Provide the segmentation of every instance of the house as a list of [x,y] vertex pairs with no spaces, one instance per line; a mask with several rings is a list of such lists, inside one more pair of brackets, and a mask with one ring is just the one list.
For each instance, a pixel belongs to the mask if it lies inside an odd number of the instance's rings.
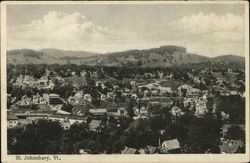
[[87,122],[87,118],[74,115],[69,115],[59,114],[56,114],[48,116],[48,119],[55,121],[63,122],[64,120],[68,120],[70,124],[71,125],[75,123],[80,123],[85,122],[85,123]]
[[38,114],[30,114],[26,116],[26,119],[30,120],[35,121],[43,119],[47,119],[48,117],[48,115],[46,114],[40,113],[36,113]]
[[84,94],[84,96],[83,96],[85,101],[91,102],[92,100],[92,96],[89,94]]
[[64,131],[65,130],[69,130],[71,126],[71,125],[68,119],[66,118],[65,120],[61,121],[61,125]]
[[21,75],[17,77],[16,82],[17,83],[23,83],[23,75]]
[[186,90],[186,96],[191,97],[198,96],[201,91],[199,90],[201,89],[194,88],[186,84],[179,86],[178,89],[180,95],[183,96],[183,90]]
[[184,106],[184,107],[188,107],[189,105],[190,108],[194,106],[195,106],[195,100],[192,98],[185,98],[183,102]]
[[162,94],[167,93],[172,93],[172,88],[170,87],[165,87],[159,86],[158,88]]
[[101,120],[93,120],[89,123],[89,127],[91,131],[99,132],[98,131],[100,130],[97,128],[101,127]]
[[51,81],[53,80],[43,79],[39,79],[38,82],[37,80],[35,84],[38,89],[54,89],[52,88],[56,85]]
[[79,154],[83,154],[81,155],[85,154],[89,154],[88,153],[87,151],[83,149],[79,149]]
[[72,113],[62,110],[57,110],[57,114],[63,114],[68,115]]
[[140,109],[140,114],[143,115],[147,116],[148,114],[148,109],[146,107],[142,106]]
[[169,105],[169,106],[173,104],[173,101],[175,101],[175,99],[170,97],[150,97],[149,100],[150,105],[151,104],[155,102],[157,102],[165,105]]
[[230,67],[227,71],[229,73],[233,73],[233,71]]
[[121,154],[137,154],[140,153],[136,150],[138,149],[132,148],[128,148],[130,147],[125,146],[125,150],[124,148],[121,152]]
[[138,106],[148,106],[149,102],[149,98],[144,97],[142,98],[137,98],[136,100],[138,104]]
[[118,115],[123,116],[127,116],[128,114],[127,110],[123,107],[119,107],[121,108],[118,108],[117,113],[118,111]]
[[119,88],[119,86],[118,85],[114,85],[113,88],[114,90],[118,90]]
[[227,114],[223,111],[221,111],[221,118],[224,120],[228,120],[229,118],[229,114]]
[[84,105],[75,105],[72,109],[72,113],[80,116],[84,116],[85,115],[85,111],[87,110],[85,106],[84,108]]
[[70,96],[68,99],[69,103],[72,105],[80,105],[84,104],[84,100],[87,100],[83,98],[85,97],[84,96],[83,91],[78,91],[80,92],[76,92],[74,96]]
[[176,139],[171,139],[173,140],[168,140],[163,142],[161,146],[161,153],[171,153],[172,150],[172,152],[176,151],[181,148],[180,145],[179,141]]
[[62,102],[58,94],[45,94],[47,93],[43,94],[43,98],[47,101],[49,105],[53,105],[62,104]]
[[37,104],[38,110],[49,110],[49,108],[48,104],[44,103],[46,104],[42,103],[38,103],[40,104]]
[[138,95],[137,97],[137,94],[133,93],[132,95],[131,93],[131,98],[136,99],[137,99]]
[[130,81],[130,85],[133,87],[136,87],[136,81]]
[[142,148],[141,147],[138,151],[139,154],[146,154],[146,151]]
[[105,116],[107,114],[107,110],[104,108],[102,109],[89,109],[89,112],[94,116]]
[[33,85],[35,82],[35,78],[34,80],[33,76],[25,75],[19,75],[21,76],[17,77],[16,84],[24,84]]
[[65,78],[65,80],[67,83],[71,83],[72,85],[83,86],[87,85],[87,82],[85,77],[78,77],[75,76],[71,77]]
[[16,115],[12,113],[8,113],[7,116],[7,128],[11,128],[19,126],[18,125],[18,119]]
[[149,90],[156,89],[157,86],[158,88],[159,84],[157,83],[151,83],[144,85],[140,85],[139,88],[144,88],[142,87],[149,89]]
[[243,147],[243,143],[239,140],[229,140],[225,141],[222,145],[219,146],[220,148],[221,153],[224,154],[232,154],[237,152],[238,148]]
[[177,106],[173,106],[171,110],[172,111],[170,111],[173,116],[179,116],[184,114],[184,112],[182,112],[182,110]]
[[134,120],[142,118],[143,119],[149,118],[147,117],[149,116],[148,109],[146,107],[142,106],[140,109],[136,107],[133,108],[134,112],[134,114],[136,115],[134,118],[133,116]]
[[107,86],[105,86],[103,81],[98,80],[98,81],[95,82],[96,86],[96,87],[101,86],[102,90],[103,89]]
[[208,112],[206,102],[207,104],[207,100],[204,100],[203,98],[199,98],[195,100],[196,106],[195,104],[196,112],[195,110],[195,115],[199,117],[202,117]]
[[115,94],[112,92],[108,92],[107,94],[107,98],[114,99],[115,99]]
[[160,96],[160,91],[156,90],[152,90],[151,93],[152,96]]
[[148,154],[152,154],[156,153],[157,149],[158,148],[150,145],[147,145],[146,148]]
[[83,70],[84,71],[80,72],[80,76],[83,77],[85,77],[87,73],[87,72]]
[[149,78],[154,78],[155,76],[155,74],[149,73],[144,73],[144,77]]

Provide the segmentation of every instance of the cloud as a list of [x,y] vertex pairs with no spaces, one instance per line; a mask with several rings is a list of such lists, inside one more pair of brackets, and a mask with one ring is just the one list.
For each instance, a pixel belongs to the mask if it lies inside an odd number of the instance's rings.
[[203,55],[210,56],[214,56],[230,54],[240,55],[244,55],[245,43],[245,20],[244,16],[240,15],[236,15],[228,13],[220,15],[213,13],[204,14],[202,11],[198,13],[184,16],[179,19],[172,21],[166,21],[162,23],[161,28],[155,30],[148,33],[144,35],[144,39],[148,42],[152,42],[160,44],[171,44],[176,45],[185,46],[189,52],[196,53]]
[[[45,15],[40,19],[32,21],[29,24],[9,27],[7,29],[7,45],[8,49],[17,48],[31,48],[35,49],[48,48],[54,48],[74,50],[88,50],[98,52],[119,51],[138,48],[143,49],[151,48],[169,44],[176,45],[185,46],[189,52],[197,53],[202,55],[213,56],[228,54],[244,55],[245,24],[245,20],[244,16],[227,13],[219,15],[214,13],[209,13],[205,14],[201,12],[195,14],[187,15],[173,21],[162,21],[154,28],[146,28],[140,31],[140,25],[133,24],[133,30],[123,31],[119,29],[114,30],[104,26],[96,24],[80,13],[77,12],[70,14],[55,11],[51,11]],[[155,25],[149,20],[145,19],[143,24],[148,24],[148,26]],[[126,20],[119,20],[124,24]],[[112,19],[108,21],[112,24]]]
[[97,25],[80,13],[76,12],[72,14],[67,14],[55,11],[51,11],[45,15],[42,19],[35,20],[28,24],[15,27],[8,27],[8,44],[10,48],[12,47],[16,48],[23,47],[27,48],[32,47],[37,49],[50,47],[54,48],[71,49],[87,48],[91,48],[94,44],[96,46],[99,44],[106,44],[120,40],[124,37],[118,33],[118,32],[103,26]]
[[170,23],[169,27],[172,32],[170,33],[179,33],[176,35],[172,35],[174,40],[178,41],[181,43],[186,45],[190,51],[196,52],[211,56],[219,55],[224,54],[230,54],[228,53],[239,55],[244,55],[244,48],[245,28],[244,30],[245,25],[244,16],[234,15],[229,13],[222,15],[217,15],[213,13],[208,14],[200,13],[182,17],[181,19],[174,21]]

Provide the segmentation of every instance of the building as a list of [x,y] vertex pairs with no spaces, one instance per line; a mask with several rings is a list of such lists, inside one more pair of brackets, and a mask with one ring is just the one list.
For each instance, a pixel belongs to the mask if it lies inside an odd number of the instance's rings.
[[75,123],[84,123],[82,122],[86,123],[87,122],[87,118],[79,116],[73,115],[58,114],[55,114],[48,116],[48,119],[55,121],[63,122],[63,121],[67,120],[70,124],[71,125]]
[[98,132],[101,126],[101,120],[92,120],[89,125],[89,129],[92,131]]
[[186,90],[186,95],[187,97],[191,97],[198,96],[201,91],[199,90],[201,89],[194,88],[186,84],[183,85],[178,87],[179,94],[182,96],[186,96],[183,94],[183,90]]
[[119,107],[121,108],[118,108],[117,113],[118,111],[118,115],[123,116],[127,116],[128,114],[127,110],[123,107]]
[[161,146],[161,153],[174,153],[180,149],[181,148],[180,145],[179,141],[176,139],[171,139],[173,140],[168,140],[163,142]]
[[57,94],[43,94],[43,98],[47,101],[49,105],[55,105],[62,104],[62,102],[59,95]]
[[90,113],[94,116],[105,116],[107,114],[107,110],[104,108],[102,109],[89,109],[89,113]]
[[147,153],[149,154],[153,154],[157,152],[157,147],[151,146],[152,145],[147,145],[146,148]]
[[16,115],[12,113],[8,113],[7,116],[7,128],[13,128],[18,126],[18,119]]
[[65,130],[69,130],[71,126],[71,124],[67,118],[65,120],[61,121],[61,125],[64,131]]
[[139,154],[138,150],[134,148],[132,148],[125,146],[125,147],[121,152],[121,154]]

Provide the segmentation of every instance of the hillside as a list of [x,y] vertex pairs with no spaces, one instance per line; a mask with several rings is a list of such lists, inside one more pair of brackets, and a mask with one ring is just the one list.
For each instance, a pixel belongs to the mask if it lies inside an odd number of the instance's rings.
[[114,63],[118,66],[133,66],[152,67],[156,67],[160,66],[165,67],[173,65],[177,65],[185,63],[194,63],[203,62],[209,60],[209,58],[208,57],[200,56],[195,54],[187,53],[185,48],[177,46],[169,45],[171,46],[163,46],[158,48],[154,48],[145,50],[133,50],[121,52],[112,53],[102,60],[98,61],[102,64],[107,65],[114,64]]
[[186,52],[186,48],[178,46],[170,45],[168,46],[162,46],[162,47],[143,50],[132,50],[105,54],[101,54],[83,51],[69,51],[54,49],[43,49],[38,51],[26,49],[18,50],[12,50],[7,52],[8,63],[17,64],[25,64],[29,63],[38,64],[42,63],[51,64],[55,63],[62,64],[70,64],[68,63],[76,64],[95,65],[112,66],[149,67],[158,67],[181,66],[190,66],[195,67],[196,65],[203,66],[209,66],[226,65],[230,66],[231,65],[237,68],[243,68],[245,63],[244,57],[237,56],[233,55],[222,56],[211,58],[199,55]]
[[99,53],[95,53],[86,51],[75,51],[67,50],[51,49],[42,49],[38,51],[41,52],[48,56],[58,58],[68,57],[77,58],[81,58],[93,56],[98,54]]
[[232,55],[222,55],[224,56],[219,56],[214,58],[215,61],[220,62],[239,62],[243,63],[245,60],[245,58],[243,57]]
[[[85,51],[73,51],[54,49],[43,49],[36,51],[37,50],[25,49],[16,49],[18,50],[13,50],[7,51],[7,55],[8,63],[15,64],[27,64],[31,63],[36,64],[44,64],[42,63],[51,64],[56,63],[60,64],[64,64],[71,63],[72,60],[74,64],[74,60],[76,61],[80,59],[91,57],[98,55],[98,53],[94,53]],[[78,64],[80,63],[75,63]]]

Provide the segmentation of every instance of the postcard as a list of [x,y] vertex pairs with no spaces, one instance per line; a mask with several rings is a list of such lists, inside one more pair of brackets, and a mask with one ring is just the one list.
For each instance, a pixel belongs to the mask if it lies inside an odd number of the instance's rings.
[[241,1],[90,1],[10,1],[1,3],[1,154],[3,163],[16,162],[162,162],[249,162],[249,6],[247,2]]

